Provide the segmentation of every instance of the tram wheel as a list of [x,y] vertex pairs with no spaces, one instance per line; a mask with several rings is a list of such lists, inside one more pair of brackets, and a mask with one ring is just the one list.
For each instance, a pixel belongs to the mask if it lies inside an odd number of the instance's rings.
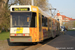
[[33,42],[35,43],[31,43],[34,45],[39,44],[37,42]]

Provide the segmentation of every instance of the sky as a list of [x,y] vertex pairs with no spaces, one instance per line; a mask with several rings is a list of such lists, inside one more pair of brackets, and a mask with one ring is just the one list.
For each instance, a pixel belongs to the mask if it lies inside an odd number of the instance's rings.
[[53,6],[51,7],[58,9],[56,11],[57,11],[60,10],[58,11],[62,14],[60,15],[66,15],[64,16],[70,17],[74,19],[75,19],[75,0],[49,0],[49,3]]
[[[49,0],[49,2],[52,6],[53,7],[57,9],[56,12],[59,10],[60,14],[63,15],[64,15],[71,18],[75,19],[75,0]],[[8,0],[12,2],[14,0]]]

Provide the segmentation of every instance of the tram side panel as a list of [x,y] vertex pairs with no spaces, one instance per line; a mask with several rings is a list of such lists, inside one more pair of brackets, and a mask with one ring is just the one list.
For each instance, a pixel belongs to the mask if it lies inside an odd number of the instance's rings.
[[[51,37],[51,34],[50,33],[51,33],[51,29],[53,29],[53,27],[52,28],[51,27],[50,28],[48,23],[48,18],[45,17],[42,12],[40,12],[41,15],[41,17],[39,17],[39,10],[38,7],[35,6],[31,6],[31,10],[32,10],[32,17],[31,17],[30,27],[22,27],[20,26],[20,27],[12,27],[10,28],[10,40],[11,42],[39,42],[43,40],[48,38]],[[26,14],[20,13],[18,12],[19,14],[18,15],[21,14],[22,15],[22,14],[25,15]],[[27,20],[27,23],[29,21],[29,18],[26,19]],[[12,19],[11,19],[11,23],[12,23]],[[34,10],[36,10],[35,12]],[[34,9],[34,8],[36,8]],[[14,23],[16,23],[14,22]],[[15,14],[15,13],[14,13]],[[28,16],[28,15],[27,16]],[[12,17],[11,17],[12,18]],[[15,18],[15,17],[14,18]],[[16,20],[17,20],[17,19]],[[12,25],[12,24],[11,24]],[[50,24],[51,25],[51,24]],[[55,30],[55,29],[54,30]]]

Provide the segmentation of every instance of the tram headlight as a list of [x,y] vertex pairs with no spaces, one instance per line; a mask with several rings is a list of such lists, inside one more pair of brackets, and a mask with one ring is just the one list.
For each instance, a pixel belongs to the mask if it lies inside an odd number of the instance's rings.
[[16,34],[10,34],[10,36],[16,36]]
[[10,36],[30,36],[30,34],[10,34]]
[[29,36],[29,34],[23,34],[23,36]]
[[29,34],[24,34],[27,36],[29,36]]

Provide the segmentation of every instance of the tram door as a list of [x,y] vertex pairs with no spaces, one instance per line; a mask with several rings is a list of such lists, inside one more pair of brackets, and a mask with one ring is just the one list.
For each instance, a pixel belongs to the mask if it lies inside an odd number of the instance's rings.
[[51,25],[51,20],[49,18],[49,28],[48,29],[49,37],[51,37],[51,33],[52,29],[51,27],[52,23]]
[[42,28],[42,17],[40,13],[39,15],[39,40],[43,40]]

